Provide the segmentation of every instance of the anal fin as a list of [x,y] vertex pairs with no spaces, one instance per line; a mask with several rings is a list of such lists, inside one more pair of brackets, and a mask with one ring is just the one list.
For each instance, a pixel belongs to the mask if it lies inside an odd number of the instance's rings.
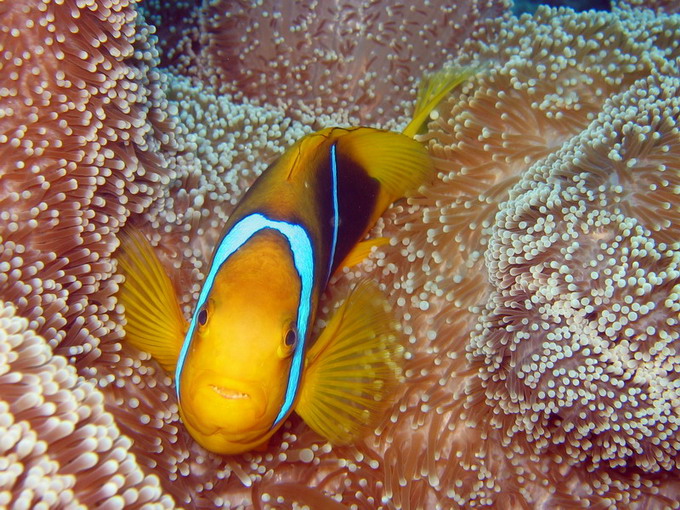
[[367,239],[356,244],[343,260],[339,267],[351,267],[360,263],[367,258],[374,246],[375,247],[379,247],[388,244],[390,240],[388,237],[377,237],[375,238]]
[[401,378],[401,367],[403,351],[397,324],[392,315],[382,292],[370,281],[361,281],[336,312],[308,354],[304,381],[296,411],[311,428],[335,444],[346,444],[356,440],[373,428],[390,402],[394,387]]

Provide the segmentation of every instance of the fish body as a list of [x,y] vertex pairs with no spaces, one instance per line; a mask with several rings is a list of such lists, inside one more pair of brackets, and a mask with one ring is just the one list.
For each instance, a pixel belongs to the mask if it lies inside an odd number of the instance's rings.
[[[432,164],[424,146],[405,135],[371,128],[329,128],[304,137],[263,173],[248,191],[231,216],[214,254],[181,350],[176,370],[177,392],[183,418],[193,436],[212,450],[229,451],[250,449],[268,438],[291,412],[299,395],[311,329],[320,297],[330,277],[393,200],[431,174]],[[403,168],[402,188],[394,190],[380,180],[388,169],[385,164]],[[378,144],[389,154],[379,160],[379,166],[361,152]]]
[[[417,112],[404,134],[369,128],[329,128],[307,135],[291,147],[257,179],[233,211],[216,246],[192,316],[188,324],[182,322],[175,297],[168,297],[168,279],[149,245],[138,232],[123,239],[119,263],[127,279],[119,297],[126,309],[129,342],[152,353],[174,375],[181,417],[195,440],[211,451],[228,454],[240,453],[264,445],[294,409],[318,432],[337,443],[353,441],[372,425],[387,403],[393,386],[399,377],[401,352],[396,325],[382,295],[371,282],[362,282],[336,312],[319,338],[312,342],[311,331],[321,295],[334,271],[379,241],[361,241],[389,204],[416,188],[432,175],[433,165],[425,148],[412,138],[424,115],[454,86],[468,75],[459,75],[442,83]],[[166,293],[156,312],[148,309],[154,301],[141,295]],[[159,318],[173,316],[172,324]]]

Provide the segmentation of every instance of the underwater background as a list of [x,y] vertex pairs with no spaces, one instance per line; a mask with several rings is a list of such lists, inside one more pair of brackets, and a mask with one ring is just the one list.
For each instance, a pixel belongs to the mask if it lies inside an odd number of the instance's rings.
[[[680,201],[680,2],[629,0],[578,11],[568,7],[526,7],[503,0],[434,1],[414,8],[393,1],[300,3],[228,1],[135,2],[130,0],[2,0],[0,10],[0,508],[297,508],[678,508],[680,499]],[[391,206],[370,235],[392,240],[362,263],[333,278],[320,308],[319,329],[357,281],[367,277],[379,283],[399,318],[407,343],[405,380],[377,431],[356,445],[334,447],[293,416],[264,451],[235,456],[215,456],[194,443],[179,419],[173,381],[152,358],[124,343],[124,314],[115,297],[121,280],[114,257],[120,231],[128,224],[138,226],[155,247],[179,294],[185,317],[192,310],[210,254],[232,209],[256,177],[297,138],[324,126],[366,125],[399,131],[409,120],[421,76],[449,66],[479,65],[479,72],[443,102],[420,137],[435,161],[437,177],[414,195]]]
[[517,15],[524,13],[533,13],[539,6],[543,5],[551,7],[567,7],[577,11],[581,11],[593,9],[607,11],[611,10],[612,4],[610,0],[553,0],[549,1],[513,1],[512,12]]

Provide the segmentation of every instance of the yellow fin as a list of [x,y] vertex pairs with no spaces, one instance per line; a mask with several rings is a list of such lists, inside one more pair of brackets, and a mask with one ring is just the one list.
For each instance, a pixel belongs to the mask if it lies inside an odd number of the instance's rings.
[[376,179],[386,193],[386,202],[380,205],[380,212],[395,200],[404,196],[407,192],[415,190],[433,174],[434,167],[427,150],[422,144],[403,134],[369,128],[356,128],[351,130],[345,135],[339,138],[337,144],[338,150],[343,152],[355,162],[365,169],[368,175]]
[[390,312],[384,296],[371,281],[361,281],[336,312],[308,354],[304,381],[296,411],[311,428],[335,444],[346,444],[354,441],[373,428],[384,410],[390,402],[395,384],[401,379],[401,366],[403,350],[396,322]]
[[411,137],[415,136],[434,108],[457,86],[466,80],[476,72],[476,68],[457,68],[445,68],[422,80],[419,89],[418,96],[412,119],[403,132],[404,135]]
[[388,237],[377,237],[362,241],[356,244],[341,263],[339,267],[351,267],[360,263],[367,258],[374,246],[377,247],[382,246],[390,242]]
[[121,245],[115,255],[118,261],[118,271],[126,277],[117,294],[118,302],[124,306],[126,322],[125,330],[127,342],[139,349],[148,352],[170,373],[174,372],[185,334],[187,323],[181,312],[173,285],[145,236],[136,229],[128,227],[120,234]]

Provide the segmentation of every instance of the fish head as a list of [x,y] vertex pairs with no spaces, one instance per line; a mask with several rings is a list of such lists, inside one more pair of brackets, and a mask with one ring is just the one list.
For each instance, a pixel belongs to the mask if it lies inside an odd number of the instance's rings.
[[209,450],[224,453],[239,453],[261,445],[274,433],[292,407],[291,403],[282,415],[291,372],[291,362],[300,342],[297,320],[299,314],[301,282],[293,261],[289,245],[275,232],[265,230],[255,235],[226,261],[215,275],[210,294],[193,318],[197,322],[182,370],[179,391],[182,417],[193,437]]

